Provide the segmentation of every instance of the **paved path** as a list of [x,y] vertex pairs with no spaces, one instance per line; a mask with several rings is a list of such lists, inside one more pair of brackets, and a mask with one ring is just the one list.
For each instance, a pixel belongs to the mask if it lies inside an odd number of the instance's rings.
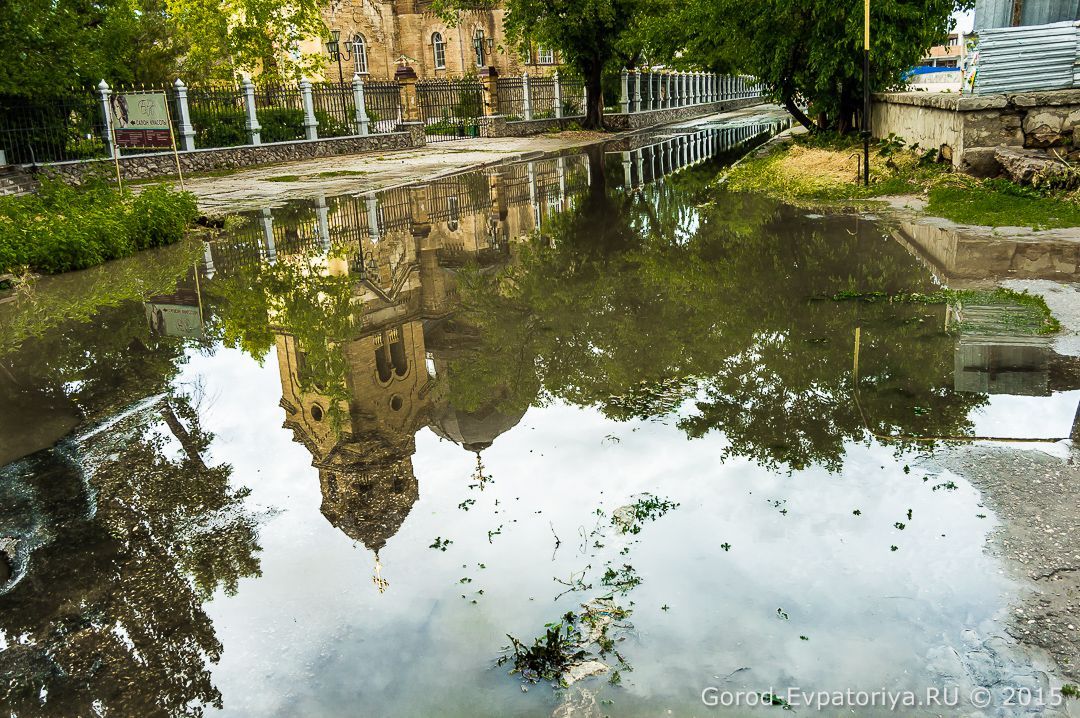
[[[288,200],[364,192],[421,181],[477,167],[617,139],[620,134],[582,131],[569,131],[556,134],[516,138],[478,138],[428,144],[425,148],[397,150],[331,157],[318,160],[287,163],[252,168],[221,176],[206,176],[187,179],[186,188],[197,196],[200,209],[210,216],[282,204]],[[678,123],[673,126],[691,126],[705,122],[756,115],[779,109],[770,105],[762,105]]]

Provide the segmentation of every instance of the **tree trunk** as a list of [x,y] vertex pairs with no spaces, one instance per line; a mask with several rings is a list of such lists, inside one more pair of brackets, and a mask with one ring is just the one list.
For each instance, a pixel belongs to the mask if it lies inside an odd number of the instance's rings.
[[587,99],[586,113],[583,125],[584,129],[603,130],[603,113],[604,103],[602,83],[602,64],[594,63],[586,68],[584,73]]
[[784,106],[793,117],[804,127],[812,133],[817,131],[817,127],[802,111],[795,102],[793,97],[785,93],[782,98]]
[[206,471],[207,468],[190,434],[176,415],[168,401],[163,401],[161,407],[160,414],[174,436],[180,443],[189,460],[201,471]]

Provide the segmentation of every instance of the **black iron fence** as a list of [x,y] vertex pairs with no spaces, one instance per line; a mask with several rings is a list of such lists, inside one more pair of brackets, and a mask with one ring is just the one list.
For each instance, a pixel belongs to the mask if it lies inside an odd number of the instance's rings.
[[418,104],[428,141],[444,141],[480,135],[480,119],[484,114],[484,88],[476,78],[457,79],[434,79],[417,81],[416,86]]
[[584,79],[577,77],[560,77],[560,86],[563,117],[571,117],[582,116],[586,114],[586,93]]
[[190,87],[187,92],[190,121],[195,133],[194,144],[196,148],[201,149],[240,146],[251,142],[246,127],[246,119],[243,90],[237,85],[227,84]]
[[373,133],[383,133],[396,131],[403,119],[403,114],[400,85],[396,80],[384,81],[369,80],[364,82],[365,105],[367,114],[370,120],[369,131]]
[[520,76],[498,78],[496,82],[497,98],[496,104],[497,108],[497,114],[502,115],[509,121],[515,121],[524,119],[524,83]]
[[90,159],[107,156],[107,149],[103,140],[104,132],[101,102],[89,92],[74,90],[66,94],[32,101],[10,98],[0,98],[0,150],[4,151],[8,163],[22,164]]

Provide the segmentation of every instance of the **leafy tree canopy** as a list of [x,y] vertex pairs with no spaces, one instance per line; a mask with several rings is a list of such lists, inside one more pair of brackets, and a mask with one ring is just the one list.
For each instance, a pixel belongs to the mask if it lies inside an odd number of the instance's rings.
[[317,0],[182,0],[7,0],[0,16],[0,96],[31,98],[58,94],[72,87],[87,87],[104,78],[111,84],[139,82],[163,84],[181,75],[187,82],[234,78],[238,72],[260,72],[278,80],[318,69],[324,60],[321,54],[303,55],[299,45],[304,38],[326,35]]
[[[670,3],[667,13],[653,15],[659,19],[641,24],[642,40],[654,58],[699,66],[719,72],[734,70],[759,77],[775,99],[785,105],[804,125],[845,131],[855,126],[855,117],[861,105],[862,89],[864,3],[860,0],[765,0],[753,4],[738,0],[664,0]],[[945,40],[954,10],[971,8],[973,0],[873,0],[871,7],[871,90],[883,91],[899,85],[902,72],[914,66],[928,48]],[[799,107],[805,103],[810,108],[806,114]]]

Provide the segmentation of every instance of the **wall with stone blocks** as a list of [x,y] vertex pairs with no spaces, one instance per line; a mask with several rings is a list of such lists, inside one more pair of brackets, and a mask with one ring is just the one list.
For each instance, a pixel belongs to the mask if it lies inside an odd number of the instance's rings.
[[643,111],[635,113],[604,113],[604,125],[606,129],[618,131],[633,130],[705,116],[710,114],[763,104],[763,98],[753,97],[665,109]]
[[[178,152],[180,167],[185,174],[246,167],[375,151],[416,147],[424,144],[423,127],[418,123],[410,123],[403,131],[373,135],[323,139]],[[123,178],[132,180],[176,176],[176,162],[172,152],[123,156],[119,159],[120,171]],[[114,172],[113,159],[49,164],[43,171],[77,182],[87,175]]]
[[1033,149],[1056,147],[1063,154],[1078,155],[1074,131],[1080,120],[1080,89],[975,96],[946,93],[888,93],[876,95],[873,107],[872,128],[875,138],[894,134],[925,149],[937,148],[957,168],[975,175],[986,176],[997,174],[1000,169],[993,153],[1000,145]]

